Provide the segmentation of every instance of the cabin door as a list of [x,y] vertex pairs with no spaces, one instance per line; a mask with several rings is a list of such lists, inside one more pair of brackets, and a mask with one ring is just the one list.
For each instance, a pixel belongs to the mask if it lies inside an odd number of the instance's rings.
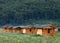
[[33,34],[33,30],[34,29],[30,28],[29,29],[30,34]]
[[30,34],[34,34],[35,30],[34,28],[29,28],[29,30]]
[[54,30],[49,28],[47,30],[47,35],[51,36],[52,35],[54,34]]
[[53,34],[53,30],[49,28],[45,28],[47,29],[43,29],[43,35],[45,36],[49,36]]

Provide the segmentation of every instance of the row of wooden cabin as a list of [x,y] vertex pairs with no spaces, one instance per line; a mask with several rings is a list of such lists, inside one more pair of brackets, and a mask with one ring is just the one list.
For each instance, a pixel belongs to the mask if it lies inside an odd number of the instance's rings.
[[52,36],[56,34],[56,32],[57,28],[51,25],[46,25],[48,26],[43,25],[45,26],[30,26],[18,27],[4,27],[3,30],[7,32],[18,32],[26,34],[36,34],[46,36]]

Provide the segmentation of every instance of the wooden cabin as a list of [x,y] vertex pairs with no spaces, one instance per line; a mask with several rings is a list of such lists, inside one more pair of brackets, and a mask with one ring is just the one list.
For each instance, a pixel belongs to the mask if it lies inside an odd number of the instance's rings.
[[14,27],[4,27],[3,30],[7,32],[20,32],[26,34],[35,34],[45,36],[53,36],[57,33],[58,29],[59,28],[57,28],[52,25],[42,25],[38,26],[26,26]]
[[13,27],[8,27],[8,32],[12,32]]
[[12,32],[17,32],[17,27],[13,27],[12,30]]
[[12,31],[12,27],[8,27],[7,26],[3,27],[3,30],[6,32],[11,32]]
[[22,28],[20,27],[18,27],[16,28],[17,32],[21,32],[22,34]]
[[56,29],[54,26],[50,25],[46,25],[44,26],[37,27],[37,34],[39,35],[48,36],[52,36],[56,34],[55,28]]
[[8,27],[6,25],[4,28],[3,26],[3,31],[7,32],[8,31]]
[[22,32],[22,28],[20,27],[15,26],[15,27],[12,28],[12,32]]
[[30,34],[36,34],[37,30],[37,28],[36,30],[34,26],[28,26],[24,28],[23,29],[23,33]]

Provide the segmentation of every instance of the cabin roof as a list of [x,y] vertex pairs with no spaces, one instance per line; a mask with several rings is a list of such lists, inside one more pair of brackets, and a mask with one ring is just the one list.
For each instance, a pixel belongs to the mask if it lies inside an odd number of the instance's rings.
[[48,26],[53,26],[51,25],[38,25],[34,27],[39,28],[44,28]]
[[28,26],[13,26],[13,28],[18,28],[18,27],[22,28],[26,28]]
[[48,26],[53,26],[50,24],[45,24],[41,25],[33,25],[32,27],[32,25],[20,26],[10,26],[7,28],[12,28],[10,27],[15,28],[19,28],[17,27],[24,28],[29,28],[34,27],[38,29],[39,28],[40,29],[44,28]]

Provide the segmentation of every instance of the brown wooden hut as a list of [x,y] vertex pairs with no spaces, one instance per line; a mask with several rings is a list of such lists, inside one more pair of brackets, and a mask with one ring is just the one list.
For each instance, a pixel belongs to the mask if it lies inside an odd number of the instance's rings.
[[6,32],[11,32],[12,31],[12,27],[8,27],[7,26],[3,27],[3,30]]
[[12,32],[17,32],[17,27],[13,27],[12,30]]
[[4,26],[3,29],[3,31],[7,32],[8,31],[8,27],[6,26]]
[[14,26],[12,29],[12,32],[22,32],[22,28],[18,26]]
[[12,32],[13,27],[8,27],[8,32]]
[[39,27],[37,27],[37,34],[45,36],[52,36],[56,34],[55,28],[56,29],[54,26],[50,25],[43,25]]
[[22,34],[22,28],[20,27],[18,27],[16,28],[17,32],[21,32]]
[[28,26],[24,28],[23,29],[23,33],[30,34],[36,34],[37,30],[37,28],[36,30],[34,26]]

